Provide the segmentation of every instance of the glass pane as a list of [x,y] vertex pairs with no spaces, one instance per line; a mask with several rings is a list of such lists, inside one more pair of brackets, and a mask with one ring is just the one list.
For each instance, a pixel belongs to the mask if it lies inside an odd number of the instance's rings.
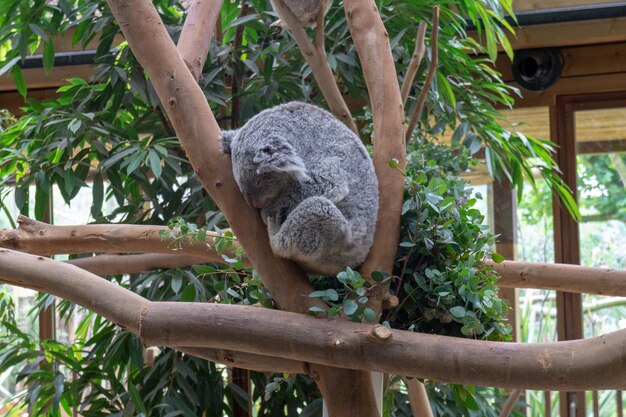
[[[626,269],[626,108],[604,109],[580,111],[575,113],[575,122],[577,151],[578,199],[582,217],[580,225],[580,250],[581,264],[585,266],[620,269]],[[626,299],[617,297],[605,297],[586,294],[583,298],[585,337],[591,337],[626,327]]]
[[[517,208],[515,257],[517,261],[554,263],[554,247],[552,201],[552,195],[549,188],[542,180],[538,180],[536,190],[529,183],[525,184],[522,198],[517,201]],[[551,342],[557,340],[556,311],[556,296],[553,290],[520,289],[518,301],[520,333],[519,338],[520,342],[531,343]],[[549,140],[550,134],[549,107],[536,107],[534,108],[520,108],[502,112],[506,117],[509,124],[526,135]],[[528,405],[527,417],[544,417],[546,405],[548,402],[553,416],[558,415],[559,399],[558,393],[532,390],[527,390],[524,399]]]

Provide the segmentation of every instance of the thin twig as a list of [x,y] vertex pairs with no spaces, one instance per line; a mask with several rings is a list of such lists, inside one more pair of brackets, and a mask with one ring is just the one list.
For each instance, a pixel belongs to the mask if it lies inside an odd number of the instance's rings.
[[523,390],[517,389],[513,389],[515,390],[512,390],[510,395],[508,399],[502,409],[499,415],[499,417],[508,417],[512,411],[520,395],[522,394]]
[[433,22],[431,46],[431,61],[428,73],[420,94],[418,97],[415,109],[406,132],[406,142],[409,141],[420,117],[424,107],[428,93],[435,77],[438,64],[438,37],[439,15],[439,7],[435,6],[433,9]]
[[[358,135],[358,130],[354,122],[351,114],[340,91],[327,59],[324,47],[323,36],[319,34],[319,30],[323,32],[323,23],[319,24],[320,18],[323,22],[323,11],[321,11],[322,17],[318,17],[318,27],[316,31],[316,38],[317,46],[312,43],[298,19],[284,3],[283,0],[275,0],[274,5],[275,9],[278,14],[280,19],[287,27],[291,32],[300,49],[303,56],[309,65],[319,87],[327,102],[331,112],[349,128]],[[322,38],[321,45],[319,38]]]
[[418,69],[425,53],[425,36],[427,25],[423,20],[419,25],[416,40],[416,46],[410,62],[407,68],[406,74],[402,85],[401,92],[403,103],[405,106],[409,93],[409,92],[414,80]]

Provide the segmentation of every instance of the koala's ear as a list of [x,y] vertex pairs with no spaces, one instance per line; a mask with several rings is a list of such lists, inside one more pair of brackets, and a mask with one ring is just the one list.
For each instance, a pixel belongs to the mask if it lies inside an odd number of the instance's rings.
[[238,130],[224,130],[221,135],[220,140],[222,148],[222,152],[226,154],[231,155],[231,142],[238,132]]
[[265,143],[258,150],[254,159],[259,165],[256,173],[271,172],[278,172],[285,173],[300,181],[305,181],[310,179],[305,165],[302,159],[297,154],[292,145],[278,137],[269,137]]

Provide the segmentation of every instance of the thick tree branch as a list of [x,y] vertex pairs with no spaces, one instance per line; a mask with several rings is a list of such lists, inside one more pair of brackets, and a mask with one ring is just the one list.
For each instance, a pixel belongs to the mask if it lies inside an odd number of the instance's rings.
[[[318,24],[316,37],[317,41],[315,46],[311,41],[298,20],[282,0],[277,0],[273,3],[281,21],[284,22],[291,32],[300,49],[303,56],[309,65],[320,89],[325,98],[331,112],[348,127],[358,135],[358,130],[354,122],[351,114],[342,96],[327,59],[325,49],[323,42],[323,25]],[[320,10],[322,18],[317,20],[323,22],[323,18],[325,9]]]
[[178,50],[181,57],[189,69],[195,80],[198,81],[202,73],[202,70],[209,51],[211,40],[216,26],[216,22],[219,17],[223,0],[193,0],[189,6],[188,11],[178,43]]
[[532,344],[483,341],[387,329],[377,332],[380,327],[364,324],[313,318],[286,312],[242,306],[192,303],[172,303],[154,302],[145,308],[142,317],[141,337],[146,345],[209,345],[214,348],[228,348],[245,352],[277,356],[317,363],[419,377],[446,382],[512,388],[567,390],[616,389],[624,386],[626,375],[626,329],[601,336],[582,340]]
[[[404,115],[401,94],[387,33],[374,1],[363,1],[345,0],[344,6],[350,31],[362,65],[372,109],[374,132],[374,164],[379,184],[379,208],[374,243],[366,260],[361,267],[362,274],[367,278],[375,271],[392,273],[400,232],[400,215],[404,190],[404,178],[400,170],[391,168],[389,162],[393,159],[397,160],[398,166],[403,170],[406,164],[406,152],[404,138]],[[378,313],[381,309],[382,301],[388,290],[387,286],[377,286],[378,291],[370,296],[370,304]]]
[[414,51],[409,64],[402,84],[401,93],[403,104],[405,106],[412,85],[425,52],[425,42],[426,22],[420,22],[417,33],[415,50]]
[[438,64],[438,43],[439,21],[439,7],[435,6],[433,10],[433,25],[431,43],[431,61],[425,82],[416,101],[416,106],[408,126],[406,133],[406,142],[410,140],[412,133],[416,126],[425,105],[426,99],[435,77]]
[[[314,305],[324,308],[325,304],[321,300],[308,297],[313,289],[304,272],[293,262],[276,257],[270,248],[267,230],[261,219],[258,211],[247,205],[234,180],[230,158],[222,153],[219,139],[221,132],[203,93],[180,57],[155,8],[148,0],[108,0],[109,5],[131,49],[149,76],[195,171],[203,185],[227,219],[233,231],[279,308],[302,313]],[[312,373],[321,389],[332,417],[359,415],[366,417],[375,407],[370,383],[364,387],[358,372],[312,365]]]
[[512,388],[570,390],[623,389],[626,376],[626,329],[588,339],[550,343],[527,344],[504,342],[492,342],[417,333],[364,324],[315,318],[293,313],[247,306],[199,303],[151,302],[107,281],[71,265],[6,249],[0,249],[0,280],[10,284],[36,289],[67,298],[139,334],[147,345],[171,346],[185,348],[206,347],[329,365],[426,378],[446,382]]

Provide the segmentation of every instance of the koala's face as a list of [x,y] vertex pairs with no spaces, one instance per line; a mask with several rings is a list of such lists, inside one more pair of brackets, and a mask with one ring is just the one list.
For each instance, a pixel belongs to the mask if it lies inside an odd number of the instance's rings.
[[232,153],[233,173],[236,181],[246,200],[249,205],[256,208],[265,208],[271,205],[274,200],[283,193],[288,191],[297,181],[303,181],[308,179],[305,166],[301,159],[297,156],[292,146],[277,137],[266,137],[260,140],[247,140],[247,138],[238,136],[232,143]]

